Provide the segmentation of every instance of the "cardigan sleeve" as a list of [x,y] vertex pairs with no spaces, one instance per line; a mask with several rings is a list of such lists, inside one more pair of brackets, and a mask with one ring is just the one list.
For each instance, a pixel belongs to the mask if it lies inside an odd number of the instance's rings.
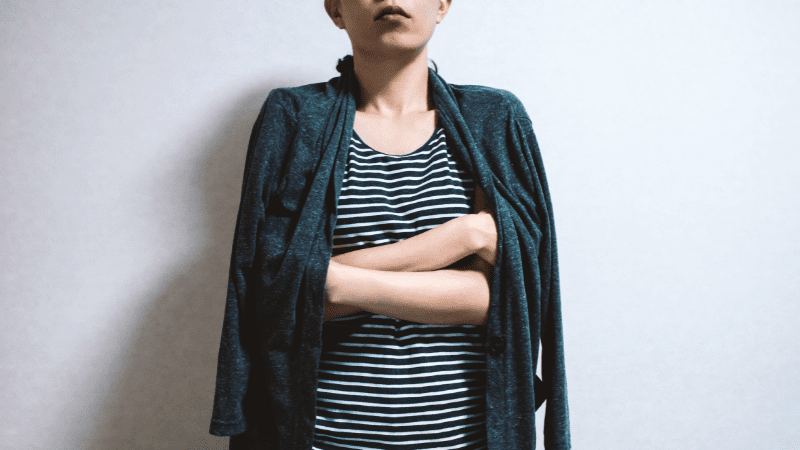
[[276,189],[281,165],[281,160],[292,134],[294,119],[281,104],[278,98],[280,89],[272,90],[263,105],[253,127],[248,146],[242,184],[241,194],[231,253],[225,308],[218,358],[214,402],[209,433],[218,436],[229,436],[242,433],[248,429],[243,408],[243,402],[251,376],[252,360],[256,349],[249,317],[244,313],[256,292],[257,275],[252,272],[257,251],[256,246],[258,231],[263,223],[270,194]]
[[560,297],[558,259],[553,209],[542,158],[530,119],[523,109],[522,116],[516,119],[519,138],[524,156],[529,166],[537,196],[537,208],[542,234],[538,258],[541,281],[541,298],[540,305],[542,356],[542,382],[539,388],[544,390],[546,404],[544,426],[544,437],[545,449],[571,449],[567,392]]

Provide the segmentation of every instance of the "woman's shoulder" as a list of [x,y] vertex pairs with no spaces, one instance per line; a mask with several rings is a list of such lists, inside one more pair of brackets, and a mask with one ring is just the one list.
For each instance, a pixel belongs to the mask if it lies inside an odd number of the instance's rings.
[[335,100],[335,95],[331,90],[327,83],[320,82],[291,87],[279,87],[272,89],[268,95],[266,102],[273,101],[292,113],[296,113],[310,104],[312,105],[317,104],[321,106],[332,100]]
[[458,102],[462,112],[466,109],[476,109],[492,115],[509,115],[513,117],[519,116],[528,117],[521,100],[513,93],[506,89],[482,85],[450,84]]

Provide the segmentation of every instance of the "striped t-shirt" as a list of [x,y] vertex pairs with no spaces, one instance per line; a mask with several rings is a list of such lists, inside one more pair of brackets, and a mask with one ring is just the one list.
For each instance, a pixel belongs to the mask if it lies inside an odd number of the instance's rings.
[[[485,328],[478,325],[427,325],[363,311],[323,323],[323,346],[319,369],[313,450],[349,449],[402,450],[419,449],[453,449],[474,450],[487,448],[485,425]],[[415,151],[402,155],[388,155],[370,148],[353,132],[337,211],[333,255],[393,243],[416,235],[471,211],[474,203],[474,182],[462,164],[448,151],[444,130],[438,126],[428,141]]]

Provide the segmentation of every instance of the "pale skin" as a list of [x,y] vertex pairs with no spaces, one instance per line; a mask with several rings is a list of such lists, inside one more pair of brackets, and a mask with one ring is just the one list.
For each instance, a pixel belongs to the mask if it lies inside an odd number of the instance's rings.
[[[489,270],[495,264],[497,236],[494,215],[477,184],[475,213],[459,217],[411,238],[392,244],[349,252],[331,259],[327,277],[324,321],[363,310],[408,321],[431,324],[485,324],[489,301]],[[370,0],[325,0],[325,8],[336,26],[347,31],[353,46],[354,69],[361,93],[356,110],[353,127],[366,144],[380,152],[396,155],[408,153],[424,144],[435,130],[437,115],[428,89],[427,44],[436,25],[443,20],[450,7],[451,0],[413,0],[390,2]],[[397,14],[376,18],[388,5],[398,7]],[[471,255],[462,267],[450,267],[453,263]]]

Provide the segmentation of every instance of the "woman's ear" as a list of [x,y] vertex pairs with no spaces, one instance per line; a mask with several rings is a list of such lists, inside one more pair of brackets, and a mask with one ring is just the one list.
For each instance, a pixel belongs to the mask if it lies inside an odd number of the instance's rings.
[[324,6],[329,16],[333,21],[336,26],[341,29],[345,29],[344,23],[341,17],[340,8],[340,0],[324,0]]
[[451,0],[439,0],[439,7],[437,13],[436,23],[438,24],[441,23],[448,12],[451,5]]

